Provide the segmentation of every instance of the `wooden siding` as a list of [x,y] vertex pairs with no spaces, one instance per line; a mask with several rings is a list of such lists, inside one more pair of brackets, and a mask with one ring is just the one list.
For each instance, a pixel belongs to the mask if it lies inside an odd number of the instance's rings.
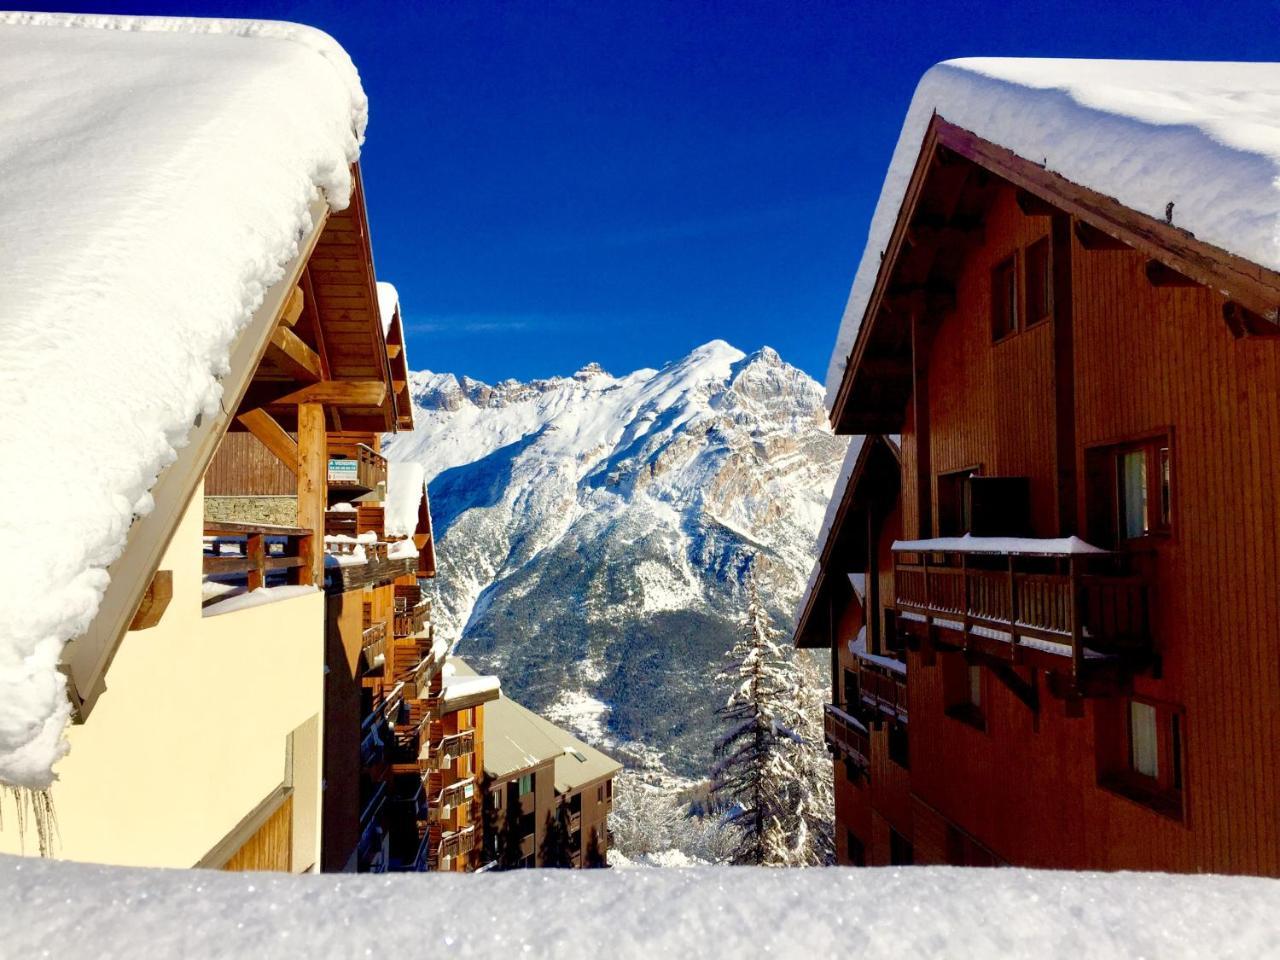
[[[1036,685],[1040,708],[1031,709],[985,667],[984,731],[946,715],[940,655],[913,653],[909,657],[912,823],[918,863],[945,860],[948,822],[1011,864],[1043,867],[1235,872],[1280,875],[1280,623],[1280,506],[1280,339],[1234,338],[1223,320],[1224,297],[1205,288],[1153,287],[1145,276],[1146,259],[1135,251],[1087,250],[1071,232],[1073,345],[1076,523],[1088,531],[1091,491],[1085,481],[1088,449],[1166,433],[1172,446],[1173,523],[1170,536],[1150,539],[1144,564],[1153,584],[1152,628],[1161,669],[1132,679],[1136,694],[1184,709],[1184,817],[1175,819],[1099,785],[1097,757],[1117,731],[1099,720],[1109,701],[1087,699],[1076,716],[1024,668],[1021,678]],[[956,309],[937,322],[927,373],[931,475],[980,465],[985,474],[1030,477],[1034,534],[1058,534],[1053,320],[992,344],[989,295],[991,266],[1050,231],[1049,216],[1024,216],[1006,189],[987,211],[984,240],[970,251],[956,284]],[[871,781],[872,831],[867,863],[888,862],[882,840],[899,813],[901,793],[877,732]],[[917,440],[909,404],[903,433],[902,524],[908,536],[919,533],[916,499]],[[837,806],[840,817],[860,815],[847,798]],[[937,517],[936,482],[929,501]]]
[[249,871],[271,871],[290,872],[292,845],[293,796],[286,797],[281,805],[227,862],[222,869],[230,872]]
[[260,441],[248,432],[237,431],[226,433],[206,472],[205,496],[295,496],[297,492],[297,477]]

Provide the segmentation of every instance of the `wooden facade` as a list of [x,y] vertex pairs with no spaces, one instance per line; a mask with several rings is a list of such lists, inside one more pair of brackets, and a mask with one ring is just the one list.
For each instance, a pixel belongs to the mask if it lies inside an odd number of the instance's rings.
[[[1280,875],[1280,689],[1272,653],[1280,647],[1278,466],[1280,462],[1280,279],[934,118],[832,414],[839,431],[901,436],[898,476],[854,478],[824,555],[822,581],[802,615],[798,643],[833,646],[833,702],[870,727],[867,773],[849,761],[848,743],[833,738],[841,861],[941,863]],[[880,657],[905,664],[907,719],[899,723],[849,700]],[[887,550],[883,530],[898,525],[907,540],[984,533],[1024,539],[999,551]],[[1085,557],[1036,544],[1073,535],[1109,552]],[[852,571],[877,575],[878,596],[855,596],[838,582]],[[849,651],[864,605],[883,630],[868,630],[865,647]]]

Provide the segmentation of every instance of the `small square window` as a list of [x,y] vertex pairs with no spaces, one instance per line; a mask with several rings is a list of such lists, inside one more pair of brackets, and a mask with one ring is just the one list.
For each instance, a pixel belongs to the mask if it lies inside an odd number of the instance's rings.
[[852,866],[865,866],[865,847],[861,840],[851,831],[846,831],[847,863]]
[[995,267],[992,273],[992,333],[993,341],[999,341],[1015,333],[1018,328],[1019,313],[1016,256],[1011,256]]
[[1045,237],[1028,247],[1024,256],[1025,292],[1025,325],[1029,327],[1050,318],[1053,309],[1051,260],[1049,239]]
[[891,723],[887,732],[888,750],[890,760],[897,765],[905,769],[909,769],[909,744],[907,727],[900,723]]
[[1167,436],[1154,439],[1091,450],[1087,454],[1086,461],[1089,467],[1090,537],[1103,546],[1113,546],[1171,532],[1173,521],[1173,474],[1171,448]]
[[1172,817],[1181,818],[1183,811],[1184,718],[1179,707],[1135,696],[1099,706],[1097,717],[1098,769],[1100,785]]

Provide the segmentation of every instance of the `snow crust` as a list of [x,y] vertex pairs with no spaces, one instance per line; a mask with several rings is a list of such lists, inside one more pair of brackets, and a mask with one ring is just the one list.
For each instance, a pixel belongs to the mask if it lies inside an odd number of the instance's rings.
[[251,591],[237,593],[202,608],[202,616],[209,617],[281,601],[318,592],[316,585],[281,585],[261,588]]
[[[0,422],[0,448],[31,454],[23,471],[0,471],[0,500],[25,506],[0,515],[0,539],[24,547],[0,556],[0,783],[42,789],[54,779],[52,767],[67,750],[62,735],[70,710],[58,665],[64,644],[90,626],[132,522],[152,509],[148,490],[184,444],[196,418],[217,412],[231,346],[312,227],[309,206],[320,190],[335,210],[348,205],[352,187],[349,166],[358,156],[368,113],[352,61],[328,35],[300,25],[246,21],[0,13],[0,326],[0,384],[7,408]],[[68,386],[94,402],[67,407]]]
[[40,956],[54,944],[91,944],[97,958],[134,958],[143,943],[151,956],[193,958],[236,957],[275,958],[364,956],[373,943],[417,943],[423,952],[458,958],[509,956],[595,958],[604,944],[613,958],[704,956],[710,943],[714,956],[859,957],[871,960],[962,957],[1117,960],[1132,958],[1257,958],[1280,953],[1280,881],[1262,878],[931,867],[785,870],[717,867],[591,871],[551,870],[448,876],[427,874],[294,876],[283,874],[125,868],[1,857],[0,862],[0,937],[9,956]]
[[376,286],[380,317],[385,337],[389,331],[394,319],[395,312],[399,305],[399,298],[397,289],[391,283],[383,281],[377,281]]
[[386,494],[384,502],[384,532],[389,537],[411,537],[417,529],[420,503],[426,492],[426,471],[422,464],[410,461],[388,461],[387,470]]
[[451,702],[479,694],[501,691],[500,679],[496,676],[487,675],[485,676],[456,676],[446,679],[441,693],[442,703],[447,706]]
[[1167,203],[1174,202],[1173,223],[1212,245],[1272,269],[1280,269],[1280,64],[977,58],[942,62],[927,72],[918,84],[887,173],[831,358],[826,382],[828,407],[834,401],[931,116],[935,111],[944,119],[1142,213],[1164,220]]
[[1096,547],[1074,536],[1063,538],[982,537],[966,534],[960,537],[947,537],[913,540],[896,540],[890,548],[895,552],[945,552],[975,554],[1013,554],[1047,556],[1090,555],[1106,554],[1110,551]]

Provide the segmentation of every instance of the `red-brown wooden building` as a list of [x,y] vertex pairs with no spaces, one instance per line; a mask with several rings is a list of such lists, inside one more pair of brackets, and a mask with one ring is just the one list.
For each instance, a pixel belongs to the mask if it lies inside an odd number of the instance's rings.
[[833,503],[816,576],[802,605],[796,635],[799,646],[832,648],[833,687],[826,736],[835,760],[838,859],[853,864],[927,863],[1280,874],[1280,507],[1280,326],[1280,275],[1117,202],[953,123],[940,111],[930,122],[830,412],[837,432],[859,436]]

